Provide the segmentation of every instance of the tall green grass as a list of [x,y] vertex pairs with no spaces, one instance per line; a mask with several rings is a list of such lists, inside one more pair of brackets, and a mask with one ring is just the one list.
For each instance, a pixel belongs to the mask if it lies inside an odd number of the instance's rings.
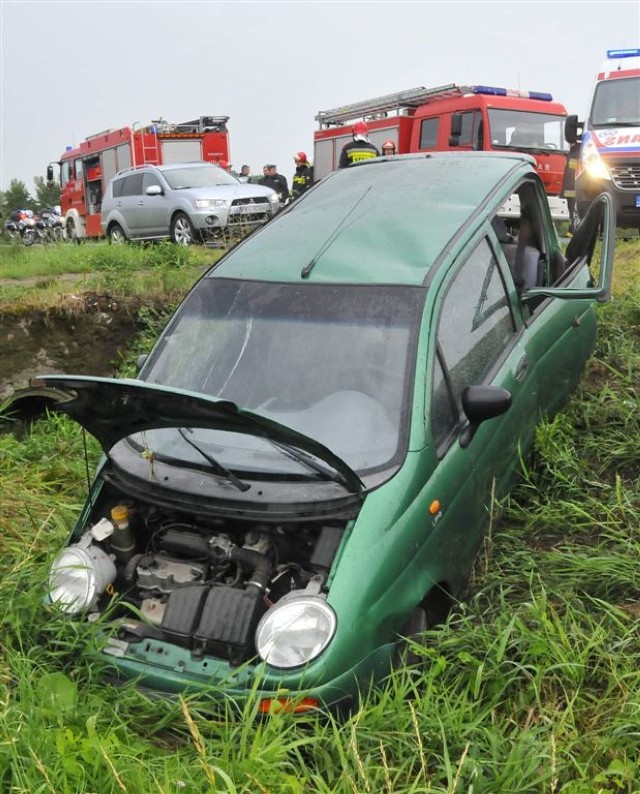
[[[312,717],[303,723],[284,713],[263,721],[256,719],[257,702],[229,703],[225,714],[212,712],[200,698],[171,702],[149,699],[130,685],[115,690],[104,678],[104,664],[91,655],[92,632],[48,613],[42,605],[48,561],[65,540],[86,493],[85,442],[91,471],[100,454],[96,444],[63,417],[42,421],[23,442],[10,435],[0,436],[0,604],[0,790],[17,794],[52,792],[88,793],[267,792],[274,794],[325,792],[504,794],[639,794],[640,778],[640,283],[633,259],[623,272],[630,275],[611,303],[599,308],[599,343],[579,391],[563,413],[539,426],[533,459],[522,463],[522,481],[506,500],[493,506],[492,524],[464,603],[457,605],[445,626],[427,632],[414,650],[418,665],[394,672],[378,692],[364,692],[360,706],[351,715]],[[133,347],[131,357],[149,348],[156,329],[150,316],[148,334]]]

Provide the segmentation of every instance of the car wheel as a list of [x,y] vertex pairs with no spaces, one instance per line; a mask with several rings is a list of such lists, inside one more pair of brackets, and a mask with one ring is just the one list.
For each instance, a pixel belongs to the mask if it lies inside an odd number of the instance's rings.
[[122,228],[119,224],[115,223],[109,228],[108,233],[108,239],[111,244],[121,244],[126,242],[127,240],[126,236]]
[[178,213],[173,219],[171,225],[171,239],[174,243],[187,246],[194,243],[196,235],[192,224],[187,215],[183,213]]
[[418,649],[423,643],[422,635],[430,628],[428,615],[425,607],[419,606],[414,609],[405,623],[400,633],[402,638],[399,642],[396,655],[396,667],[405,666],[413,666],[419,664],[423,658]]
[[76,226],[73,220],[69,220],[67,223],[67,239],[73,243],[80,244],[81,241],[77,232]]

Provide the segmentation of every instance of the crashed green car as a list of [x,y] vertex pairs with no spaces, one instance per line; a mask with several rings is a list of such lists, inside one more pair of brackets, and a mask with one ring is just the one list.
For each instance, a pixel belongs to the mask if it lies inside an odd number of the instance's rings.
[[530,448],[540,416],[559,410],[578,382],[596,339],[595,302],[608,299],[615,229],[610,197],[598,197],[564,253],[553,226],[543,187],[529,156],[464,153],[381,158],[333,173],[221,259],[191,289],[133,380],[60,375],[38,378],[15,402],[43,404],[76,420],[100,441],[105,453],[79,520],[50,569],[48,599],[72,621],[96,621],[116,676],[166,694],[197,691],[240,699],[253,693],[263,713],[282,708],[300,711],[354,702],[362,690],[386,676],[405,640],[441,619],[463,592],[487,524],[491,495],[502,497],[517,476],[519,457]]

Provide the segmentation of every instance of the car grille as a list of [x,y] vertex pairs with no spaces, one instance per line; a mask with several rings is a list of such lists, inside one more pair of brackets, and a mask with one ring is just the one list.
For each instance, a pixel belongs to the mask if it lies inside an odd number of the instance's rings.
[[271,216],[271,208],[267,197],[257,197],[253,198],[233,199],[228,218],[228,225],[238,225],[257,224],[268,220]]
[[614,161],[610,165],[610,170],[615,186],[621,189],[640,190],[640,163],[623,163]]

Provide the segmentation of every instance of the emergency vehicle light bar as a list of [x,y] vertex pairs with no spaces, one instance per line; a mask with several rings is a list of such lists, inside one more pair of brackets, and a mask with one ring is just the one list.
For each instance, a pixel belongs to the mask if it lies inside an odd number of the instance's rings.
[[632,57],[640,56],[640,48],[629,48],[625,49],[617,49],[607,50],[607,58],[614,59]]
[[513,96],[544,101],[552,101],[552,95],[547,93],[522,91],[497,87],[479,85],[475,86],[464,85],[460,86],[452,83],[433,88],[419,87],[336,108],[318,113],[315,118],[320,124],[321,129],[330,125],[340,125],[349,120],[394,111],[398,112],[402,109],[416,108],[432,99],[437,98],[460,96],[467,94],[486,94],[498,96]]

